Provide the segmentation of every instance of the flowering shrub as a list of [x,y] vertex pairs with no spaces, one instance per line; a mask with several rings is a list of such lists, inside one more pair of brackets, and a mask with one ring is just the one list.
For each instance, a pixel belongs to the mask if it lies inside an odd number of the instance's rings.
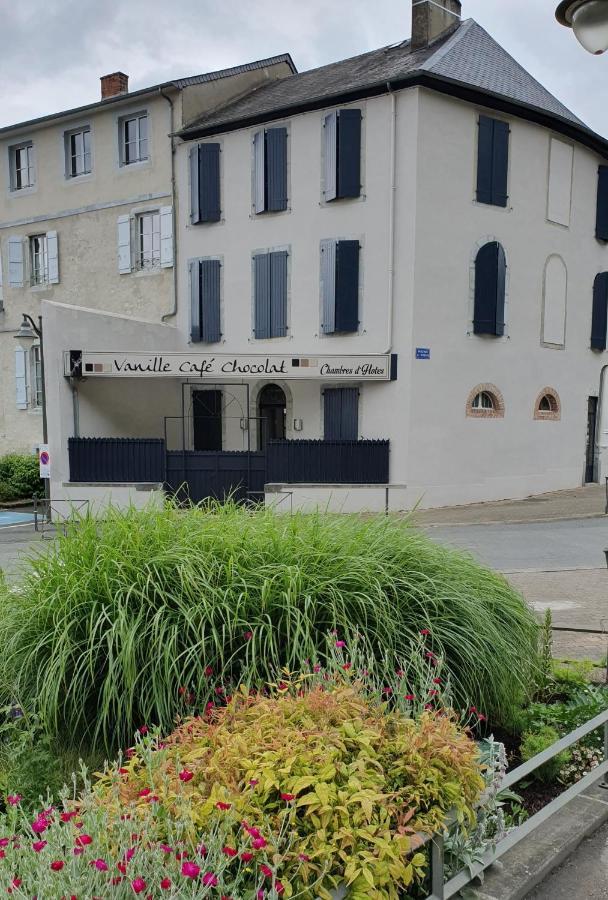
[[283,516],[268,510],[251,511],[234,505],[211,505],[202,508],[108,511],[104,521],[76,519],[47,551],[26,561],[18,590],[2,590],[0,626],[0,703],[17,699],[24,707],[38,711],[50,731],[73,745],[75,738],[112,751],[128,740],[140,721],[152,721],[169,731],[179,713],[201,709],[215,698],[215,687],[242,682],[259,689],[284,665],[295,672],[323,652],[327,630],[337,628],[345,640],[359,630],[378,671],[385,679],[416,653],[419,629],[432,631],[430,651],[443,655],[457,703],[473,703],[497,721],[525,697],[536,659],[537,622],[521,597],[503,579],[458,552],[440,547],[406,523],[387,517],[312,515]]
[[473,806],[484,786],[477,747],[445,710],[428,708],[417,721],[366,696],[359,683],[323,679],[309,687],[282,681],[271,696],[241,690],[222,708],[210,710],[206,716],[187,720],[163,742],[146,733],[122,763],[101,777],[89,802],[106,816],[108,831],[126,818],[133,832],[145,835],[151,846],[175,845],[175,831],[189,849],[186,857],[200,868],[195,877],[198,884],[204,866],[191,853],[202,842],[208,852],[210,834],[221,835],[221,867],[215,866],[218,893],[234,896],[232,879],[237,873],[251,891],[260,882],[287,896],[330,897],[329,891],[346,881],[352,897],[396,898],[425,874],[426,859],[419,833],[440,830],[450,811],[464,824],[474,822]]
[[561,782],[566,785],[574,784],[596,767],[603,761],[603,755],[600,749],[582,745],[577,747],[571,751],[568,759],[559,771],[558,777]]

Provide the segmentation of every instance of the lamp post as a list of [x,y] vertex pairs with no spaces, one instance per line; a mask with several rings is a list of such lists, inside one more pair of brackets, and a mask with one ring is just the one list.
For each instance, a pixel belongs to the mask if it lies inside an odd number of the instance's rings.
[[556,19],[563,25],[572,29],[580,44],[591,54],[600,55],[608,49],[608,0],[563,0],[559,4],[556,11]]
[[[45,377],[43,338],[42,317],[38,317],[38,324],[28,315],[24,313],[20,327],[15,338],[24,350],[29,351],[35,340],[39,339],[41,378],[43,443],[48,444],[48,434]],[[50,520],[50,479],[44,478],[46,514],[47,520]]]

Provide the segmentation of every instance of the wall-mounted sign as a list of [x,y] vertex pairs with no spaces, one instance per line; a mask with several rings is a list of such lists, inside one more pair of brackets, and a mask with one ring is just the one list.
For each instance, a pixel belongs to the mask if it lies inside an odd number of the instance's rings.
[[39,465],[39,470],[40,478],[45,479],[50,479],[51,475],[50,467],[51,465],[50,455],[49,451],[48,444],[41,444],[38,451]]
[[[133,352],[82,351],[79,372],[83,377],[196,378],[213,381],[235,380],[240,381],[274,378],[281,380],[302,380],[317,379],[328,380],[387,381],[396,379],[396,355],[334,356],[258,355],[244,355],[162,352],[154,353]],[[74,375],[75,350],[64,353],[64,375]]]
[[430,360],[431,354],[430,348],[421,348],[417,347],[415,352],[417,360]]

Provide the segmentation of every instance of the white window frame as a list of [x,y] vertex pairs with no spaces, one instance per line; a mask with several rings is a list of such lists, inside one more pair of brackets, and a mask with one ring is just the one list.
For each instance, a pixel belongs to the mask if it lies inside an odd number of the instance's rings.
[[[118,120],[119,132],[120,166],[127,166],[148,161],[150,157],[150,118],[147,110],[142,110],[122,117]],[[127,142],[127,124],[135,122],[135,139]],[[127,153],[127,147],[132,144],[136,147],[136,156],[129,158],[131,153]],[[146,120],[146,136],[142,138],[141,133],[141,121]],[[145,144],[144,152],[142,152],[142,145]]]
[[[14,192],[30,189],[36,185],[36,172],[33,141],[29,140],[9,147],[10,181],[10,189]],[[17,166],[18,154],[20,154],[25,151],[26,159],[26,163],[24,167],[20,157],[19,158],[20,162],[19,169]],[[26,172],[26,180],[23,184],[22,177],[22,172]]]
[[[161,269],[161,209],[145,210],[135,216],[135,233],[136,241],[135,268],[140,271],[155,271]],[[152,225],[150,233],[151,245],[146,251],[144,247],[144,224],[149,219]],[[145,255],[149,254],[148,260]]]
[[41,351],[40,344],[36,344],[31,347],[29,357],[29,367],[28,394],[29,404],[32,409],[41,409],[43,405],[43,392]]
[[[28,240],[29,248],[30,282],[32,286],[48,285],[50,283],[49,278],[49,263],[47,233],[30,235]],[[35,244],[39,240],[40,246],[37,251]]]
[[[64,132],[65,164],[66,179],[74,179],[92,173],[92,162],[91,129],[89,125],[84,126]],[[72,147],[73,140],[81,138],[81,151],[73,152]],[[82,159],[81,166],[81,171],[73,172],[73,162],[78,159]],[[85,135],[88,137],[88,152],[86,146],[87,142]]]
[[[470,407],[474,410],[495,410],[496,406],[492,394],[488,391],[480,391],[473,399]],[[489,405],[485,404],[483,400],[487,398],[489,401]]]

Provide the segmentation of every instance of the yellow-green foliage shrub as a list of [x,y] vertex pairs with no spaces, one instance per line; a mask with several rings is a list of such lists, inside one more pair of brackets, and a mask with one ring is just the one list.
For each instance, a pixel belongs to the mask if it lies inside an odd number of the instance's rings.
[[161,840],[167,817],[186,821],[185,835],[191,840],[222,823],[234,847],[246,837],[251,843],[253,857],[249,864],[256,870],[256,850],[262,849],[273,860],[286,897],[298,892],[304,896],[328,898],[331,889],[345,882],[350,885],[349,898],[398,898],[425,874],[426,858],[419,833],[439,831],[451,811],[465,824],[473,821],[473,807],[483,788],[477,746],[448,714],[428,710],[417,721],[364,696],[355,684],[331,683],[304,690],[282,684],[273,695],[238,693],[225,708],[212,711],[208,717],[187,720],[146,759],[139,746],[119,770],[103,775],[97,787],[98,802],[118,816],[131,815],[135,831],[138,819],[149,818],[151,801],[156,811],[157,833],[147,837]]

